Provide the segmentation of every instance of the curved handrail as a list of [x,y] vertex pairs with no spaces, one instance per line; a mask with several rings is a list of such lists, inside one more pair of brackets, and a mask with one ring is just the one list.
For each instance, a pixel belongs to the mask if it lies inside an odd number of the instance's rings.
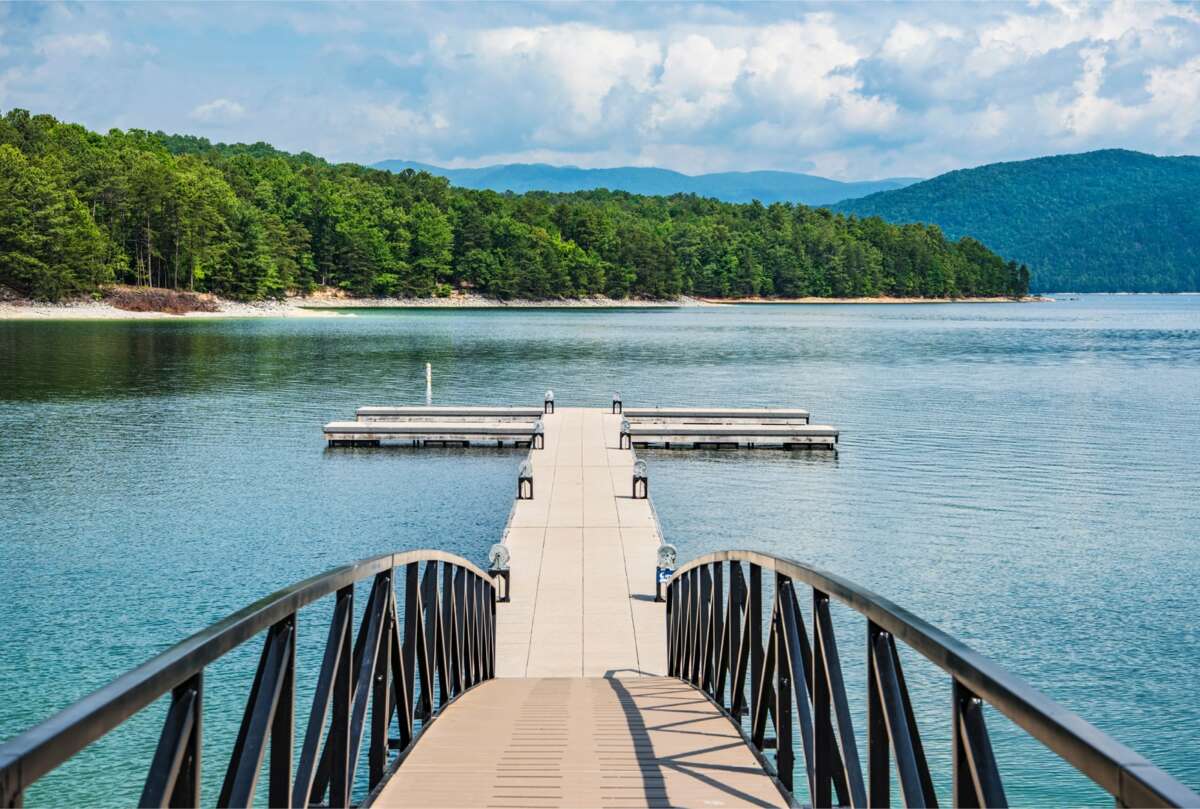
[[[803,581],[818,595],[831,596],[867,618],[878,629],[895,637],[952,676],[956,683],[995,708],[1126,806],[1167,805],[1200,806],[1200,796],[1152,763],[977,651],[888,599],[835,574],[792,560],[752,550],[734,550],[711,553],[692,560],[677,569],[668,583],[668,595],[679,589],[677,585],[698,571],[725,563],[747,563],[790,580]],[[815,628],[812,651],[819,652]]]
[[[375,619],[376,646],[393,641],[393,636],[383,637],[388,620],[398,624],[390,574],[398,567],[410,568],[409,588],[417,582],[417,565],[433,563],[433,604],[424,604],[414,595],[406,606],[421,614],[404,616],[420,625],[414,629],[410,624],[404,641],[408,672],[404,687],[409,690],[408,710],[411,724],[413,676],[411,670],[416,663],[422,663],[422,688],[432,689],[432,677],[425,677],[426,666],[442,675],[439,659],[413,660],[422,651],[408,646],[419,641],[434,645],[435,638],[425,639],[426,613],[435,616],[429,627],[441,633],[444,609],[452,610],[452,619],[478,620],[479,650],[491,656],[485,665],[473,664],[480,674],[475,680],[491,678],[494,667],[494,606],[484,614],[486,601],[495,602],[495,589],[490,576],[468,560],[441,550],[418,550],[380,555],[338,567],[274,592],[194,634],[28,730],[0,744],[0,806],[14,805],[29,785],[158,699],[201,675],[206,666],[257,635],[288,622],[293,630],[296,613],[307,605],[332,594],[347,595],[344,617],[335,612],[335,621],[346,621],[341,636],[349,637],[353,630],[349,587],[369,577],[386,577],[387,595],[367,603],[371,616],[364,615],[360,646],[370,617]],[[459,602],[449,590],[437,597],[436,564],[442,564],[448,581],[461,570],[489,592],[485,601],[463,591]],[[336,669],[340,658],[327,648],[324,669]],[[356,672],[363,665],[356,645],[354,659]],[[468,600],[477,614],[465,614]],[[400,644],[398,626],[394,626],[394,642]],[[445,677],[442,683],[444,703],[447,697]],[[332,681],[334,670],[321,672]],[[255,690],[263,674],[261,663]],[[265,660],[272,641],[268,638]]]

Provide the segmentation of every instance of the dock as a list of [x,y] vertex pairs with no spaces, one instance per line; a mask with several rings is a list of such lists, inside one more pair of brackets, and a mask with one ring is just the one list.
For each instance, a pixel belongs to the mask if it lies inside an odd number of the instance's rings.
[[380,446],[385,442],[403,441],[412,446],[485,444],[493,446],[502,446],[507,442],[515,446],[525,446],[541,450],[544,425],[539,421],[436,421],[414,420],[410,421],[371,421],[331,422],[324,425],[323,432],[329,446]]
[[467,692],[427,733],[371,802],[371,806],[528,807],[788,806],[787,800],[736,727],[703,692],[669,674],[665,603],[655,602],[655,566],[662,535],[650,500],[633,498],[634,450],[620,447],[622,416],[600,409],[564,408],[544,416],[545,447],[529,454],[535,498],[515,500],[502,541],[510,555],[510,601],[496,605],[495,677]]
[[787,450],[807,449],[818,450],[836,450],[840,433],[837,428],[825,425],[797,424],[791,425],[765,424],[701,424],[673,423],[635,424],[626,420],[621,427],[619,447],[652,447],[702,449],[709,448],[739,448],[754,449],[777,448]]
[[619,676],[666,673],[664,605],[654,602],[656,556],[662,537],[650,500],[632,498],[633,450],[619,448],[621,417],[598,409],[560,408],[556,414],[544,416],[545,449],[530,453],[535,499],[515,501],[502,542],[511,552],[511,601],[497,611],[497,675],[502,677]]
[[445,406],[364,406],[357,409],[356,417],[359,422],[387,421],[487,421],[506,422],[513,421],[533,423],[540,419],[543,414],[543,407]]
[[707,408],[663,407],[635,407],[623,409],[622,414],[632,423],[727,424],[774,424],[779,425],[808,424],[810,420],[810,411],[794,408]]

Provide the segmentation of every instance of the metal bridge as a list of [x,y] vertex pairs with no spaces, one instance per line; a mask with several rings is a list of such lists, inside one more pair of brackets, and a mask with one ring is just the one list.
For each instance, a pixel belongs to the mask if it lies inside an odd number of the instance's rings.
[[[433,550],[387,554],[335,569],[270,595],[179,644],[0,747],[0,806],[20,806],[31,784],[168,693],[170,702],[155,753],[145,766],[141,806],[248,806],[256,802],[277,806],[785,806],[887,806],[896,798],[908,806],[1004,806],[1007,802],[984,715],[1003,714],[1126,806],[1198,806],[1200,795],[997,665],[892,602],[831,573],[754,551],[725,551],[694,560],[672,573],[661,602],[654,572],[661,535],[621,416],[605,410],[561,409],[543,416],[544,445],[531,451],[503,543],[512,569],[483,571],[461,557]],[[247,641],[263,645],[229,761],[213,761],[204,753],[205,668]],[[322,657],[307,713],[297,713],[295,636],[304,608],[321,601],[333,612]],[[946,674],[946,714],[917,719],[905,679],[902,656],[928,659]],[[952,726],[950,790],[938,795],[924,745],[920,726],[932,721]],[[849,644],[834,637],[834,609],[864,617],[867,635]],[[848,649],[867,672],[865,689],[848,689],[842,660]],[[851,697],[866,705],[866,728],[853,728]],[[203,768],[219,767],[211,792],[201,789]]]

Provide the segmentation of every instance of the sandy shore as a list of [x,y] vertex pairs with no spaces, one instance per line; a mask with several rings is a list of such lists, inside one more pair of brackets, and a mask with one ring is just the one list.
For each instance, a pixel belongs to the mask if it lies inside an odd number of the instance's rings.
[[103,302],[82,301],[53,304],[0,302],[0,320],[167,320],[229,318],[242,317],[338,317],[338,312],[313,310],[293,305],[289,302],[267,302],[251,304],[222,301],[220,310],[215,312],[192,312],[184,314],[174,314],[162,312],[137,312],[120,309]]
[[700,299],[703,303],[713,305],[747,304],[929,304],[976,303],[1051,302],[1055,299],[1039,296],[1028,296],[1018,299],[1003,297],[939,298],[891,297],[826,298],[822,297],[778,298]]
[[248,303],[222,300],[218,302],[219,310],[214,312],[191,312],[184,314],[173,314],[162,312],[135,312],[117,308],[103,301],[75,301],[52,304],[35,302],[0,302],[0,320],[159,320],[240,318],[353,317],[356,308],[577,308],[652,308],[707,305],[691,299],[675,301],[643,301],[592,299],[552,301],[497,300],[474,296],[458,296],[451,298],[405,299],[304,298]]
[[[180,315],[161,312],[135,312],[117,308],[103,301],[84,300],[53,304],[21,301],[0,301],[0,320],[150,320],[240,318],[354,317],[356,308],[458,308],[462,309],[579,308],[642,308],[687,307],[740,304],[898,304],[943,303],[993,303],[1012,302],[1007,298],[931,299],[913,298],[886,298],[708,299],[686,298],[664,301],[618,300],[603,298],[549,301],[510,300],[500,301],[479,296],[464,295],[447,298],[410,299],[368,299],[325,297],[291,298],[285,300],[248,303],[220,300],[217,312],[192,312]],[[1024,301],[1048,301],[1053,299],[1029,296]]]

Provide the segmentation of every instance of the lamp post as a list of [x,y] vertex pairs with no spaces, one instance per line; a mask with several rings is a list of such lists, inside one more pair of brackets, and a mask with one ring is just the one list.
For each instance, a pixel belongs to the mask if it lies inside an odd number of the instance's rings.
[[544,414],[553,414],[555,411],[555,396],[553,390],[547,390],[544,399]]
[[674,572],[677,556],[677,550],[672,544],[663,542],[659,547],[657,552],[655,598],[656,602],[664,602],[663,588],[670,580]]
[[518,481],[517,500],[531,500],[534,498],[533,485],[533,470],[532,465],[529,460],[524,460],[520,465],[518,473]]
[[639,459],[633,464],[632,493],[633,499],[648,499],[648,471],[646,461]]
[[503,594],[498,594],[497,601],[505,604],[510,601],[511,582],[510,577],[511,573],[509,569],[510,553],[506,545],[497,542],[491,548],[488,555],[489,565],[488,575],[495,579],[502,579],[504,583]]

